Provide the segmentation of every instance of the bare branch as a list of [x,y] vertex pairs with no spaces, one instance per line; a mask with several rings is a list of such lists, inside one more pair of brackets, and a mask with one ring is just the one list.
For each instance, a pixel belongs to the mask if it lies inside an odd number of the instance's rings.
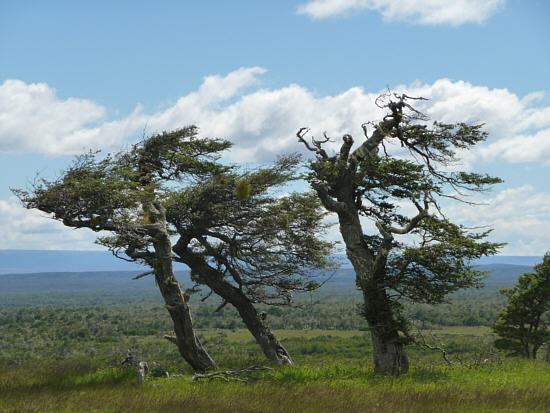
[[311,183],[311,185],[316,191],[321,201],[327,210],[338,213],[342,213],[346,211],[346,207],[344,203],[335,200],[330,196],[328,192],[328,188],[324,185],[320,183]]
[[416,337],[409,336],[410,340],[411,338],[415,344],[422,348],[425,348],[432,351],[436,351],[441,352],[443,358],[446,363],[450,366],[454,365],[448,357],[447,352],[445,348],[441,346],[433,345],[427,343],[426,339],[420,329],[417,329]]
[[315,140],[313,137],[312,140],[313,147],[306,141],[304,137],[311,129],[303,126],[296,134],[298,140],[304,144],[308,150],[316,153],[320,157],[324,159],[329,158],[326,152],[321,146],[322,144],[331,140],[325,135],[326,140]]
[[227,299],[226,301],[225,299],[214,311],[214,312],[218,312],[222,310],[228,303]]
[[417,201],[413,200],[412,201],[418,209],[418,214],[410,219],[409,223],[404,226],[399,228],[387,225],[381,222],[377,222],[376,224],[379,229],[382,227],[384,231],[394,234],[402,235],[407,234],[416,228],[421,221],[429,215],[428,211],[429,207],[428,199],[429,198],[425,197],[423,202],[425,203],[423,208]]
[[146,276],[154,274],[154,271],[148,271],[143,273],[142,273],[132,278],[133,280],[137,280],[146,277]]
[[340,150],[339,161],[342,162],[347,162],[348,160],[350,151],[354,141],[351,135],[347,134],[343,136],[343,143]]

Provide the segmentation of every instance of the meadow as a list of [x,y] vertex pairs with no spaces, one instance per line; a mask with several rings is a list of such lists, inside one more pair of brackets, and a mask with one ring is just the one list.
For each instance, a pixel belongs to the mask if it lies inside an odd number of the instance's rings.
[[[545,362],[546,349],[542,349],[540,360],[533,362],[507,357],[494,349],[491,324],[503,302],[494,288],[456,294],[449,303],[436,306],[410,305],[406,313],[422,331],[427,344],[445,349],[452,365],[446,364],[441,352],[418,346],[408,346],[412,369],[407,374],[397,378],[376,376],[372,371],[371,341],[358,310],[358,296],[343,293],[348,287],[331,287],[316,297],[303,297],[296,308],[265,307],[267,320],[295,361],[294,367],[277,367],[244,375],[248,382],[213,380],[192,381],[192,373],[171,343],[162,338],[172,327],[155,291],[132,291],[131,295],[118,288],[94,290],[47,291],[33,280],[25,288],[0,291],[0,412],[259,412],[550,412],[550,363]],[[192,306],[200,338],[223,370],[268,364],[248,331],[244,329],[235,311],[228,307],[216,313],[217,302],[202,302],[195,296]],[[148,361],[152,372],[143,386],[136,385],[135,370],[119,366],[129,348],[141,360]],[[169,370],[170,378],[153,376],[162,369]],[[89,279],[90,286],[102,284]]]
[[[0,370],[0,412],[131,412],[138,411],[163,412],[391,412],[550,412],[550,365],[541,361],[533,362],[505,358],[491,350],[492,335],[487,327],[448,327],[425,332],[430,341],[445,345],[453,365],[447,365],[438,352],[410,347],[412,370],[407,374],[397,378],[375,376],[370,366],[370,346],[366,331],[346,331],[314,330],[305,331],[291,330],[276,331],[297,362],[294,367],[279,367],[246,375],[248,382],[226,382],[222,380],[192,381],[192,374],[174,355],[174,347],[155,336],[134,337],[117,345],[118,352],[109,353],[106,347],[93,357],[38,358],[15,364],[4,360]],[[223,369],[236,368],[265,363],[247,332],[242,330],[229,331],[209,329],[201,332],[203,338]],[[119,363],[124,351],[123,343],[142,350],[141,357],[168,366],[172,374],[170,378],[149,377],[143,386],[137,386],[133,370],[120,367]]]

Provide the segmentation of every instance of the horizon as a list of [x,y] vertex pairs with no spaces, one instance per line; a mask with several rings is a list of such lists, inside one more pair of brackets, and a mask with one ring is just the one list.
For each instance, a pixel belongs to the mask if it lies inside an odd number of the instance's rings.
[[[0,249],[0,258],[4,258],[0,263],[0,275],[51,273],[80,273],[103,272],[142,272],[147,267],[142,264],[130,262],[116,258],[112,253],[106,250],[14,250]],[[493,266],[497,265],[512,266],[525,266],[532,267],[542,260],[542,256],[511,256],[502,255],[496,256],[483,257],[473,262],[474,266]],[[351,269],[351,265],[344,254],[333,254],[334,258],[340,261],[339,270]],[[175,271],[188,271],[188,267],[180,263],[174,263]],[[22,260],[22,255],[26,255],[27,260]]]

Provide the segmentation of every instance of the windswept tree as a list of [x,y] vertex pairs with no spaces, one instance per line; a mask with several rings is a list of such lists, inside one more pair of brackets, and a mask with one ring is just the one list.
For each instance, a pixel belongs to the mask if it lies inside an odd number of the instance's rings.
[[168,221],[174,226],[179,238],[173,249],[176,261],[184,263],[191,268],[192,279],[199,284],[205,285],[223,299],[222,306],[228,303],[235,307],[246,326],[269,359],[279,364],[293,364],[290,355],[269,329],[263,316],[255,307],[256,302],[271,305],[291,305],[294,292],[310,291],[318,287],[314,274],[319,274],[321,269],[332,267],[328,257],[332,244],[322,240],[321,236],[325,226],[322,221],[326,214],[315,195],[296,193],[284,195],[285,184],[298,179],[297,169],[300,165],[300,158],[294,155],[282,157],[271,166],[244,172],[235,169],[212,175],[210,179],[171,194],[166,203]]
[[536,265],[533,273],[526,273],[519,277],[517,284],[512,288],[500,290],[508,299],[507,305],[501,312],[494,326],[494,331],[501,337],[495,341],[495,347],[523,357],[536,359],[538,350],[546,343],[550,346],[550,252],[545,254],[543,262]]
[[409,363],[403,345],[411,340],[402,311],[402,300],[425,303],[440,303],[447,294],[462,288],[479,286],[484,274],[469,265],[470,260],[496,252],[500,245],[484,241],[489,232],[472,232],[445,217],[441,205],[442,199],[468,202],[465,197],[468,193],[483,191],[500,179],[486,175],[452,170],[458,160],[457,150],[468,149],[485,140],[487,135],[479,125],[434,123],[429,125],[425,116],[410,105],[413,98],[406,95],[388,94],[377,99],[377,104],[388,113],[377,123],[363,124],[364,141],[352,151],[354,141],[351,135],[344,135],[338,153],[330,155],[326,145],[330,138],[306,140],[307,127],[297,133],[298,140],[317,156],[310,164],[309,182],[326,209],[336,214],[347,255],[355,271],[357,287],[362,291],[364,304],[362,311],[371,332],[375,372],[398,375],[407,371]]
[[171,132],[153,135],[126,151],[100,159],[94,154],[85,155],[77,158],[73,165],[56,180],[39,180],[30,191],[20,190],[14,191],[29,209],[35,208],[51,214],[53,218],[72,228],[87,228],[97,232],[106,231],[112,235],[100,237],[99,242],[111,247],[119,257],[143,263],[150,267],[173,322],[178,351],[196,372],[215,367],[215,363],[196,337],[187,296],[176,279],[173,268],[172,245],[163,203],[170,182],[184,181],[192,177],[206,176],[225,169],[216,162],[219,152],[230,147],[230,143],[223,140],[198,138],[196,127],[188,127]]

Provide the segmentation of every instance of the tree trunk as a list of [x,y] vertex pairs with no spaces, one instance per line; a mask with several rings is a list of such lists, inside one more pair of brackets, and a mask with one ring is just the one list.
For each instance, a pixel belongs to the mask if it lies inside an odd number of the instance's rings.
[[245,300],[228,301],[236,308],[246,326],[257,342],[268,359],[269,359],[280,365],[292,365],[293,362],[288,352],[277,339],[266,325],[252,303],[244,296]]
[[534,344],[532,350],[532,359],[536,360],[537,358],[538,351],[540,347],[540,345],[538,345]]
[[156,259],[153,265],[156,281],[169,313],[173,321],[177,347],[181,355],[191,366],[196,371],[204,371],[210,368],[216,368],[216,364],[204,348],[196,336],[187,297],[183,293],[173,271],[172,258],[172,247],[170,237],[167,230],[164,209],[159,205],[147,205],[147,209],[150,215],[151,223],[151,232]]
[[277,339],[268,327],[249,298],[239,289],[224,279],[224,274],[211,267],[205,262],[203,258],[184,249],[175,247],[175,251],[180,257],[182,262],[186,264],[197,274],[199,282],[205,284],[224,300],[236,308],[244,323],[268,359],[280,365],[292,365],[293,362],[288,352]]
[[523,341],[522,339],[523,349],[523,353],[525,358],[530,358],[531,356],[530,350],[529,347],[529,343],[526,338]]
[[397,376],[405,373],[408,371],[409,363],[408,358],[398,337],[393,339],[388,339],[377,332],[376,328],[372,328],[371,333],[373,348],[374,372],[382,374],[387,374]]
[[375,268],[375,258],[365,242],[361,224],[358,215],[351,212],[355,209],[351,200],[344,201],[348,206],[347,210],[338,214],[339,218],[340,231],[343,237],[346,247],[346,253],[356,273],[356,283],[359,289],[363,292],[364,308],[363,314],[368,323],[371,333],[374,367],[375,372],[397,376],[408,371],[409,363],[401,341],[392,309],[390,300],[385,290],[383,279],[385,267],[385,260],[378,264],[379,268]]
[[407,372],[409,365],[407,354],[405,353],[391,306],[391,302],[384,289],[378,288],[374,284],[364,290],[364,315],[368,322],[371,333],[373,351],[374,371],[377,373],[398,376]]

